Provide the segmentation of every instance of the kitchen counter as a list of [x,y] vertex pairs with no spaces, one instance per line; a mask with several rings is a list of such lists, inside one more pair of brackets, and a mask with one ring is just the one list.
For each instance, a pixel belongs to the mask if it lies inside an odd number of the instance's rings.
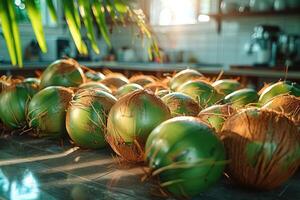
[[[163,68],[167,68],[182,69],[183,67],[184,66],[193,68],[203,66],[213,67],[214,66],[221,67],[221,64],[217,64],[197,63],[165,63],[161,64],[152,62],[128,62],[106,61],[79,61],[80,64],[90,67],[101,67],[105,66],[113,68],[119,68],[121,67],[127,69],[136,69],[136,67],[138,67],[142,70],[152,69],[153,70],[159,70]],[[24,66],[22,69],[36,69],[45,68],[52,62],[48,61],[45,61],[41,62],[24,62]],[[8,63],[2,64],[4,63],[0,63],[0,70],[19,69],[18,67],[13,67]]]
[[[143,72],[171,72],[180,70],[188,68],[192,68],[197,69],[204,74],[211,75],[219,75],[222,71],[224,75],[233,76],[241,76],[261,78],[286,79],[300,80],[300,71],[291,71],[286,75],[285,71],[281,70],[282,71],[272,69],[262,68],[264,69],[252,67],[254,68],[247,67],[243,68],[237,68],[223,67],[219,64],[201,64],[179,63],[174,63],[162,64],[154,63],[122,62],[108,62],[100,61],[98,62],[80,62],[81,64],[97,70],[103,69],[107,68],[113,70],[134,71]],[[23,72],[29,71],[42,70],[51,63],[49,62],[38,62],[36,63],[24,63],[25,67],[22,68]],[[13,74],[17,72],[20,68],[13,67],[6,65],[0,64],[0,75],[8,74],[12,73]],[[19,70],[20,75],[22,74]]]
[[[157,197],[153,195],[155,185],[149,181],[142,182],[141,179],[144,175],[142,167],[132,167],[118,164],[115,156],[109,149],[105,150],[85,150],[77,148],[66,142],[62,145],[57,141],[39,138],[32,138],[26,135],[20,136],[0,136],[0,199],[9,199],[13,200],[26,199],[30,200],[41,199],[53,200],[56,199],[64,199],[85,200],[89,199],[114,200],[158,200],[167,198]],[[215,186],[193,199],[218,200],[300,200],[300,170],[286,184],[274,190],[267,192],[250,191],[231,184],[225,175]]]

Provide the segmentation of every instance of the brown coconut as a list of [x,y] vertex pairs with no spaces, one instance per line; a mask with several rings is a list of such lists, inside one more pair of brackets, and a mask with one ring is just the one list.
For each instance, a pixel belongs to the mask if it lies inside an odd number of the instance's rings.
[[139,85],[144,86],[148,84],[153,83],[156,81],[156,78],[152,76],[146,75],[135,75],[133,76],[129,79],[130,83],[135,83]]
[[106,77],[101,81],[99,82],[105,85],[111,89],[113,91],[115,91],[122,86],[129,83],[129,81],[126,77],[121,74],[115,73],[117,74],[114,73],[106,75]]
[[144,89],[152,91],[154,93],[156,93],[161,90],[167,90],[168,88],[165,84],[158,82],[153,82],[155,83],[151,83],[144,86]]
[[272,109],[285,115],[293,121],[294,121],[297,126],[300,126],[300,97],[296,97],[292,95],[281,95],[283,96],[278,96],[276,97],[265,105],[264,104],[264,108]]
[[225,104],[227,105],[214,105],[202,110],[199,114],[198,117],[200,120],[205,122],[215,129],[216,133],[219,133],[221,130],[224,123],[228,118],[236,113],[236,109],[234,109],[231,105]]
[[228,167],[228,175],[239,184],[244,186],[261,190],[269,190],[278,187],[288,180],[295,172],[299,166],[300,162],[300,140],[297,128],[293,122],[284,115],[273,111],[261,109],[249,108],[251,109],[246,109],[231,117],[224,123],[222,130],[221,137],[224,143],[228,157],[230,161]]

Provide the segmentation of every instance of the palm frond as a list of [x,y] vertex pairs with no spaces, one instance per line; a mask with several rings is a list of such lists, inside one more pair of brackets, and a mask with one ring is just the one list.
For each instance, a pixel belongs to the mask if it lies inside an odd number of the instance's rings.
[[[146,37],[150,41],[149,56],[150,56],[154,53],[157,57],[159,54],[157,42],[153,36],[153,34],[145,21],[145,15],[141,9],[137,9],[130,5],[130,1],[124,0],[61,0],[65,19],[76,47],[79,53],[84,55],[88,53],[87,45],[82,41],[81,23],[83,22],[88,38],[91,42],[93,51],[97,53],[100,52],[94,32],[94,24],[97,25],[106,44],[111,48],[110,31],[113,25],[125,25],[129,24],[137,27],[142,38]],[[3,33],[7,46],[11,60],[12,65],[23,66],[21,42],[15,8],[14,1],[10,0],[0,0],[0,16]],[[40,0],[24,0],[26,7],[25,7],[34,31],[37,40],[42,52],[46,52],[47,48],[42,23],[42,17],[40,7]],[[58,10],[54,8],[53,0],[46,0],[47,7],[49,11],[51,19],[54,21],[58,21],[57,14]]]

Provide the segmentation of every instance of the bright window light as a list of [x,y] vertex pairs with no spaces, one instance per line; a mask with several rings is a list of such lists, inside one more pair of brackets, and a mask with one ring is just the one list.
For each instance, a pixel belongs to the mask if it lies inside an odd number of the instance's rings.
[[152,5],[152,15],[151,19],[154,24],[163,25],[174,25],[191,24],[195,24],[197,21],[196,6],[197,8],[197,0],[153,0]]
[[207,15],[199,15],[198,17],[198,21],[201,22],[208,22],[210,19],[211,18]]

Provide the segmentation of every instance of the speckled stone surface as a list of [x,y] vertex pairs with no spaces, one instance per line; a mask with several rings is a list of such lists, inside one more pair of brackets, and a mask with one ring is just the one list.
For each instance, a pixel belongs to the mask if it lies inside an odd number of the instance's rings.
[[[113,199],[120,200],[167,199],[161,197],[153,196],[153,190],[154,186],[150,181],[142,182],[141,180],[144,174],[142,167],[120,167],[113,153],[109,150],[87,150],[77,149],[65,142],[63,146],[57,141],[32,138],[24,136],[0,138],[0,199],[10,199],[15,200],[28,199],[44,199],[48,200],[57,199],[61,199],[65,200],[70,199],[79,200],[96,199],[107,200]],[[211,200],[300,200],[300,172],[299,172],[283,186],[275,190],[267,192],[250,191],[239,187],[229,182],[227,178],[223,177],[216,185],[206,192],[193,199]]]

